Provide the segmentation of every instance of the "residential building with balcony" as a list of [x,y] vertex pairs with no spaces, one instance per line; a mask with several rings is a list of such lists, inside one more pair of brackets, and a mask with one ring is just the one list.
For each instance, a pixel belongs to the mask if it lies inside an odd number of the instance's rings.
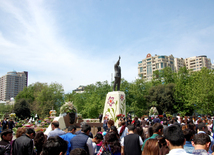
[[209,69],[213,68],[212,67],[211,60],[204,55],[200,56],[196,56],[184,59],[186,68],[188,69],[192,69],[194,71],[200,71],[201,69],[201,68],[205,67]]
[[138,73],[139,77],[143,78],[144,79],[151,80],[153,76],[153,72],[157,70],[159,70],[159,71],[165,68],[166,67],[171,67],[171,68],[174,72],[174,59],[173,55],[168,56],[164,55],[158,55],[152,56],[151,54],[147,54],[146,58],[141,61],[138,62]]
[[183,58],[174,58],[174,71],[177,72],[178,72],[180,68],[185,66],[185,62]]
[[15,98],[17,94],[25,88],[23,87],[27,87],[28,83],[28,72],[24,71],[22,72],[10,71],[12,72],[7,72],[7,74],[1,77],[0,78],[0,101],[7,101],[11,99],[11,98]]

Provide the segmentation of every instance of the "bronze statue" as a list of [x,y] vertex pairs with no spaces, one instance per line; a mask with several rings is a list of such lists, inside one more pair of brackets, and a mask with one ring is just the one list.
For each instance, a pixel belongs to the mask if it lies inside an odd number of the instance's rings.
[[114,66],[115,74],[115,79],[113,89],[114,92],[117,84],[117,91],[120,91],[120,87],[121,77],[121,67],[119,66],[120,62],[120,57],[119,55],[119,60],[117,62]]

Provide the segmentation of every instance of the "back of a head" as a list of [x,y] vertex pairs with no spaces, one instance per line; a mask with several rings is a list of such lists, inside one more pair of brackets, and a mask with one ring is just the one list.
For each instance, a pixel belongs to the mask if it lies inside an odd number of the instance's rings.
[[191,141],[193,136],[193,131],[189,129],[185,129],[184,131],[183,129],[184,138],[185,136],[186,141]]
[[125,121],[122,121],[121,124],[122,126],[126,124]]
[[198,126],[199,131],[203,131],[206,127],[206,124],[204,123],[199,123]]
[[16,132],[16,138],[20,137],[21,136],[25,133],[26,133],[26,129],[21,127],[19,127]]
[[34,141],[35,145],[40,144],[41,144],[41,145],[45,142],[46,138],[43,132],[42,131],[38,131],[37,133],[36,131],[36,134],[34,138]]
[[142,155],[158,155],[160,150],[158,142],[158,139],[148,139],[145,144],[145,145],[143,149]]
[[62,155],[63,153],[64,155],[67,150],[67,142],[60,137],[58,136],[54,136],[56,137],[49,137],[45,144],[44,143],[41,155],[59,155],[62,151]]
[[168,127],[164,130],[164,137],[174,146],[181,146],[183,145],[185,140],[184,135],[182,129],[178,126],[176,125],[172,125]]
[[152,126],[153,132],[153,133],[157,133],[160,129],[163,129],[163,125],[160,123],[156,123]]
[[35,133],[34,129],[30,128],[28,128],[26,133],[30,135],[30,134],[34,133],[33,134],[35,137]]
[[82,127],[82,130],[85,134],[87,131],[91,131],[91,126],[87,124],[84,124]]
[[55,128],[59,128],[59,122],[57,121],[53,121],[52,124]]
[[97,129],[98,131],[96,132],[101,132],[101,127],[97,127]]
[[95,138],[100,139],[98,140],[103,140],[103,135],[99,133],[98,132],[95,136]]
[[84,149],[80,148],[75,148],[77,149],[73,149],[70,153],[69,155],[87,155],[87,153]]
[[68,127],[68,131],[72,131],[73,129],[76,130],[76,127],[73,125],[71,125]]
[[130,125],[128,125],[128,130],[130,131],[134,131],[135,130],[135,126],[132,124]]
[[111,126],[115,125],[114,124],[114,121],[112,120],[110,120],[106,123],[109,124]]
[[203,133],[199,133],[199,134],[194,135],[193,141],[195,145],[204,145],[209,142],[211,142],[210,138],[207,134]]

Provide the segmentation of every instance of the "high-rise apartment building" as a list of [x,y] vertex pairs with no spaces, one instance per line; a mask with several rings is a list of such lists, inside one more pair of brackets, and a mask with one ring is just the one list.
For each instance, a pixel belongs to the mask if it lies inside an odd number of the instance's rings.
[[1,77],[0,80],[0,101],[5,101],[10,100],[11,97],[15,98],[18,93],[23,90],[24,87],[27,87],[28,83],[28,72],[24,71],[22,72],[10,71],[12,72],[7,72],[7,74]]
[[207,67],[205,68],[211,69],[212,66],[211,61],[208,57],[207,59],[207,56],[203,55],[204,56],[196,56],[188,58],[185,59],[184,62],[185,60],[185,65],[187,69],[192,69],[194,71],[200,71],[202,67]]
[[174,71],[177,72],[178,72],[178,71],[180,68],[185,66],[185,62],[183,58],[174,58]]
[[157,70],[161,70],[166,67],[171,67],[174,72],[174,59],[173,55],[168,56],[162,55],[161,56],[159,55],[151,56],[151,54],[147,54],[146,58],[139,62],[138,63],[138,75],[142,78],[149,80],[153,79],[152,78],[153,72]]
[[204,55],[200,56],[196,56],[184,59],[182,58],[174,58],[173,55],[167,56],[158,56],[160,55],[151,56],[151,54],[147,54],[147,57],[138,63],[138,76],[144,79],[151,80],[153,76],[153,72],[156,70],[161,70],[166,67],[171,67],[172,70],[176,72],[182,67],[186,66],[187,69],[191,69],[194,71],[200,71],[202,67],[205,67],[209,69],[214,69],[214,64],[211,64],[211,60]]

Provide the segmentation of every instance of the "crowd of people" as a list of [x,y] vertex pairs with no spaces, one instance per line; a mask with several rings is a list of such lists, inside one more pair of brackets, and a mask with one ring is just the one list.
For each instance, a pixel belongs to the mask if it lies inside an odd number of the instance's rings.
[[41,131],[36,132],[31,128],[18,128],[16,135],[16,139],[12,141],[13,133],[11,129],[4,129],[1,134],[0,149],[0,155],[167,155],[187,155],[191,154],[206,155],[210,154],[214,155],[214,144],[212,128],[213,130],[213,120],[210,116],[204,117],[181,117],[179,116],[172,118],[164,116],[161,120],[158,116],[153,119],[151,117],[138,119],[136,116],[133,120],[129,114],[126,118],[121,117],[118,122],[118,128],[113,120],[104,119],[103,131],[100,126],[97,129],[97,133],[93,136],[90,125],[83,123],[81,130],[77,131],[76,127],[72,125],[67,128],[67,133],[59,128],[59,122],[54,120],[51,124],[52,129],[47,136]]

